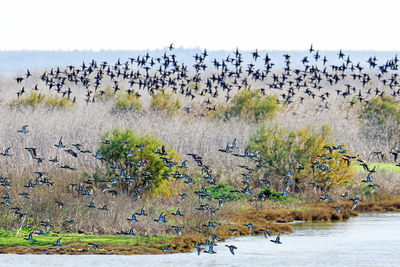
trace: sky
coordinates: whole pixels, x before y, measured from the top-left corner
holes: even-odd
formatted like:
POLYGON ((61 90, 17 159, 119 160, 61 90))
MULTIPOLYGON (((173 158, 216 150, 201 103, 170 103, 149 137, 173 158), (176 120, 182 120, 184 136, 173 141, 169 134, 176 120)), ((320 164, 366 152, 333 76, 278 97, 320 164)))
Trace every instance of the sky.
POLYGON ((139 1, 105 0, 88 1, 80 0, 1 0, 0 8, 0 50, 116 50, 143 50, 164 49, 171 43, 180 48, 206 48, 210 50, 232 50, 238 47, 243 50, 306 50, 312 43, 315 48, 322 50, 369 50, 398 51, 400 47, 399 21, 400 1, 376 0, 372 1, 344 0, 287 0, 263 1, 243 0, 239 1, 211 0, 194 1, 186 0, 143 0, 139 1))

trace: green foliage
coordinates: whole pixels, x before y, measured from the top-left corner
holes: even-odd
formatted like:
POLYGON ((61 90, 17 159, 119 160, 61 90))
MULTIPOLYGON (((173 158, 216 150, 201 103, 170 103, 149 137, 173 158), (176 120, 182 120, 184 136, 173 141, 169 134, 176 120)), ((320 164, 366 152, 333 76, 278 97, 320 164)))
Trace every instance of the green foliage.
POLYGON ((135 94, 131 94, 125 93, 123 94, 119 94, 116 102, 112 109, 112 113, 125 112, 129 111, 133 112, 137 112, 142 111, 142 106, 140 101, 140 97, 135 94))
POLYGON ((355 196, 370 197, 372 193, 372 189, 366 185, 362 184, 362 185, 355 188, 352 192, 352 194, 357 195, 355 196))
POLYGON ((364 103, 359 111, 360 117, 364 123, 362 131, 365 136, 370 139, 376 141, 380 141, 389 147, 394 147, 400 145, 400 139, 398 133, 400 129, 400 101, 393 97, 387 96, 382 97, 376 97, 368 101, 368 103, 364 103))
POLYGON ((266 198, 270 200, 284 202, 289 202, 293 201, 297 199, 295 196, 285 196, 281 193, 278 192, 273 189, 264 186, 264 188, 258 192, 259 199, 263 197, 266 198))
POLYGON ((0 230, 0 236, 1 240, 3 238, 8 238, 13 236, 13 234, 8 230, 0 230))
POLYGON ((98 99, 105 102, 108 101, 112 100, 116 97, 122 94, 120 93, 115 93, 113 88, 109 85, 108 85, 102 90, 97 90, 95 94, 96 99, 98 99))
POLYGON ((212 198, 217 198, 224 197, 226 201, 230 201, 239 200, 245 198, 245 194, 243 193, 234 193, 235 188, 227 183, 220 183, 217 185, 208 187, 207 190, 212 198))
MULTIPOLYGON (((400 175, 400 167, 396 166, 396 164, 394 163, 368 163, 369 168, 372 169, 376 168, 376 172, 391 173, 400 175)), ((363 174, 368 174, 368 172, 358 163, 354 163, 351 167, 357 172, 363 174)))
POLYGON ((332 141, 330 128, 326 126, 322 127, 319 132, 314 132, 307 128, 296 130, 289 130, 276 126, 262 126, 251 138, 246 151, 254 151, 257 155, 257 164, 261 164, 263 173, 268 174, 268 179, 280 186, 286 182, 288 171, 292 172, 291 183, 292 181, 291 190, 297 193, 303 191, 307 183, 312 182, 318 182, 323 187, 330 188, 333 186, 342 184, 354 178, 354 172, 343 159, 343 155, 348 152, 343 150, 335 149, 331 153, 324 147, 331 146, 338 147, 332 141))
POLYGON ((261 90, 252 90, 249 89, 238 92, 232 99, 232 104, 226 111, 226 117, 238 117, 245 120, 258 122, 273 118, 276 113, 279 109, 278 101, 277 100, 277 96, 263 96, 261 90))
POLYGON ((399 123, 400 121, 400 101, 392 97, 386 96, 382 97, 376 97, 370 100, 361 107, 360 113, 360 117, 365 120, 369 121, 373 121, 378 126, 383 126, 387 123, 388 119, 393 118, 399 123))
POLYGON ((50 233, 44 236, 33 234, 34 242, 28 241, 23 238, 27 238, 29 233, 19 234, 21 235, 15 235, 8 231, 0 230, 0 246, 47 246, 55 244, 58 238, 62 238, 63 245, 68 245, 73 243, 75 245, 81 244, 86 245, 89 243, 110 244, 121 245, 150 247, 151 246, 157 246, 157 244, 168 242, 176 236, 174 235, 152 236, 146 236, 136 235, 135 237, 115 235, 88 235, 66 234, 58 234, 50 233))
POLYGON ((66 97, 60 97, 56 95, 51 94, 49 95, 32 92, 24 97, 20 97, 13 100, 8 104, 11 108, 23 108, 30 107, 32 108, 40 106, 46 107, 50 109, 70 109, 74 107, 75 103, 70 99, 66 97))
POLYGON ((175 173, 177 164, 181 158, 179 154, 171 148, 165 148, 166 154, 162 155, 155 153, 164 146, 163 142, 155 137, 150 135, 138 135, 129 129, 121 130, 118 128, 104 134, 99 149, 101 154, 105 159, 108 169, 108 177, 110 181, 115 178, 119 181, 113 184, 123 191, 132 193, 137 191, 144 192, 148 191, 155 196, 170 196, 171 179, 167 180, 166 175, 170 175, 175 173), (123 171, 126 178, 120 177, 123 171), (105 140, 109 140, 109 144, 106 144, 105 140), (120 169, 116 169, 117 164, 120 169), (130 151, 133 155, 129 155, 130 151))
POLYGON ((173 94, 171 93, 167 93, 163 91, 153 94, 150 105, 150 110, 155 111, 160 111, 164 112, 170 116, 176 114, 180 109, 182 105, 180 99, 173 94))

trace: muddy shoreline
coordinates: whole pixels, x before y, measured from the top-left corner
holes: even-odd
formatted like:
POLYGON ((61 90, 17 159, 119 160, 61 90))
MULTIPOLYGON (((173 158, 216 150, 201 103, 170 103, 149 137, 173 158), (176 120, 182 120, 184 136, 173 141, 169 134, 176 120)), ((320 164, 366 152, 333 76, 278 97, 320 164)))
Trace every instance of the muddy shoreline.
MULTIPOLYGON (((359 202, 355 209, 352 209, 352 203, 347 202, 335 203, 331 203, 305 204, 293 209, 254 209, 244 210, 239 213, 232 216, 232 223, 219 226, 213 231, 217 236, 217 241, 223 241, 234 236, 263 235, 262 229, 269 229, 273 234, 280 233, 289 233, 293 232, 290 223, 297 221, 336 221, 345 220, 351 217, 358 215, 358 212, 400 212, 400 199, 395 201, 365 202, 359 202), (244 224, 251 223, 256 226, 251 232, 244 224), (332 207, 338 205, 342 207, 339 214, 332 207), (237 229, 233 232, 231 229, 237 229)), ((161 243, 152 243, 147 246, 136 246, 111 243, 99 243, 99 249, 95 249, 86 243, 72 241, 66 244, 61 247, 32 245, 0 246, 0 254, 40 254, 79 255, 91 254, 108 255, 139 255, 178 253, 186 253, 191 252, 195 244, 194 241, 200 241, 204 242, 206 238, 204 234, 186 234, 161 243), (161 249, 165 247, 169 247, 170 251, 166 252, 161 249)))

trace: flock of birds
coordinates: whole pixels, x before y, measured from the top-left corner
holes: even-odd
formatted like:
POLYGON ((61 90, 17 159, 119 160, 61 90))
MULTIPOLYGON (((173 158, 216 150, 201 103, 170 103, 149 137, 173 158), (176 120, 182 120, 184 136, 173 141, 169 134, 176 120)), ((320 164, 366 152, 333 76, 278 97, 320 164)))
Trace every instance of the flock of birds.
MULTIPOLYGON (((97 161, 111 165, 116 175, 111 179, 98 181, 96 187, 94 180, 88 179, 79 183, 70 184, 83 200, 99 193, 109 194, 110 199, 121 193, 118 189, 119 183, 131 183, 142 179, 143 183, 136 184, 135 193, 136 200, 140 199, 142 194, 151 187, 152 180, 150 174, 143 171, 147 164, 145 160, 132 161, 122 164, 106 158, 101 154, 100 150, 93 152, 88 149, 82 149, 82 144, 65 144, 62 136, 54 145, 58 150, 68 154, 74 158, 78 158, 80 153, 91 155, 97 161), (136 165, 142 167, 134 173, 128 171, 129 166, 136 165), (98 185, 100 190, 96 190, 98 185)), ((0 177, 0 185, 5 188, 6 192, 1 198, 5 201, 0 203, 12 211, 23 222, 29 211, 24 210, 24 201, 29 202, 36 188, 47 185, 49 192, 56 181, 49 178, 45 172, 38 170, 32 174, 37 175, 36 181, 31 180, 22 187, 24 191, 13 197, 10 192, 13 184, 10 178, 0 177), (22 201, 18 207, 13 200, 18 198, 22 201)), ((172 161, 164 145, 153 152, 155 156, 160 157, 170 172, 164 173, 166 179, 173 178, 177 180, 183 180, 188 186, 196 184, 186 172, 188 168, 184 159, 181 163, 172 161)), ((210 220, 215 217, 217 211, 222 207, 226 200, 223 196, 215 199, 219 208, 212 206, 212 199, 206 187, 202 187, 202 190, 193 190, 198 196, 198 201, 200 206, 196 209, 203 212, 209 212, 210 220), (207 199, 211 200, 207 204, 202 204, 207 199)), ((203 163, 203 158, 196 154, 189 154, 204 175, 208 185, 217 185, 217 176, 213 175, 209 166, 203 163)), ((195 248, 199 254, 203 250, 202 245, 208 246, 208 250, 204 250, 204 253, 215 254, 214 247, 218 238, 215 233, 211 233, 204 244, 197 240, 195 248)), ((47 235, 55 226, 51 221, 40 221, 41 230, 35 233, 31 232, 25 240, 35 243, 34 234, 41 236, 47 235)), ((219 150, 224 153, 231 153, 235 156, 247 158, 253 158, 257 155, 246 153, 242 154, 234 153, 239 151, 235 139, 224 148, 219 150)), ((46 158, 38 156, 37 147, 24 147, 39 169, 46 158)), ((168 223, 166 216, 184 217, 180 209, 169 214, 162 213, 152 221, 162 224, 168 223)), ((249 171, 245 176, 246 189, 240 190, 233 190, 232 193, 252 194, 249 188, 250 177, 254 169, 246 166, 241 166, 249 171)), ((60 168, 70 171, 76 171, 77 169, 60 162, 56 156, 46 159, 60 168)), ((149 216, 146 212, 145 206, 139 211, 126 220, 134 224, 140 221, 139 217, 149 216)), ((130 157, 140 153, 146 146, 142 144, 135 144, 125 156, 130 157)), ((88 205, 82 205, 89 209, 97 209, 104 213, 110 210, 106 204, 98 208, 92 199, 88 205)), ((211 221, 203 225, 204 229, 214 230, 221 224, 215 221, 211 221)), ((24 136, 32 132, 28 124, 15 132, 24 136)), ((121 230, 117 235, 130 236, 137 236, 132 227, 128 232, 121 230)), ((0 156, 8 158, 15 156, 10 146, 0 156)), ((69 203, 57 198, 54 203, 62 210, 69 203)), ((184 225, 173 225, 177 236, 181 236, 184 225)), ((271 230, 261 229, 267 239, 271 234, 271 230)), ((250 223, 244 225, 252 232, 256 226, 250 223)), ((95 249, 99 249, 101 244, 95 243, 87 243, 95 249)), ((179 194, 183 201, 190 196, 184 192, 179 194)), ((226 245, 232 254, 237 247, 233 245, 226 245)), ((280 233, 272 242, 280 245, 280 233)), ((62 247, 61 237, 53 246, 62 247)), ((102 144, 111 146, 112 141, 105 139, 102 144)), ((67 224, 76 224, 75 219, 67 220, 67 224)), ((171 251, 169 247, 163 247, 162 251, 167 252, 171 251)), ((235 228, 230 230, 233 234, 240 231, 235 228)), ((264 181, 268 187, 271 183, 265 178, 264 181)), ((132 145, 126 141, 124 145, 132 145)))
MULTIPOLYGON (((143 178, 143 183, 136 190, 136 200, 140 199, 147 186, 151 187, 151 180, 145 172, 138 171, 133 175, 128 176, 127 168, 131 164, 146 166, 146 162, 140 161, 138 162, 127 162, 124 167, 121 163, 112 162, 115 175, 111 180, 98 181, 103 194, 111 193, 110 199, 120 193, 117 188, 119 183, 123 180, 128 183, 143 178)), ((249 172, 243 173, 245 188, 237 189, 230 191, 233 193, 253 195, 249 185, 257 179, 252 175, 258 170, 264 168, 262 156, 256 152, 252 153, 246 152, 242 154, 238 152, 239 149, 235 139, 223 149, 218 149, 222 153, 226 153, 236 157, 241 157, 250 159, 257 163, 255 167, 239 166, 249 172)), ((222 196, 214 200, 218 204, 218 208, 213 206, 211 196, 206 187, 202 187, 202 190, 195 190, 194 193, 198 195, 198 201, 200 206, 196 209, 209 214, 210 220, 203 228, 212 232, 221 224, 216 221, 212 221, 218 211, 227 200, 222 196), (207 203, 203 204, 208 199, 207 203)), ((183 181, 191 189, 190 185, 196 184, 192 178, 186 174, 188 167, 185 160, 180 163, 172 161, 164 146, 152 152, 163 159, 165 166, 172 172, 165 174, 166 178, 171 177, 183 181), (171 170, 176 166, 176 171, 171 170)), ((326 161, 333 160, 329 155, 335 150, 339 150, 343 155, 343 160, 351 161, 353 159, 357 159, 368 173, 367 178, 363 182, 376 189, 380 186, 372 183, 371 174, 377 171, 370 168, 367 163, 361 159, 347 154, 342 146, 334 147, 328 146, 324 148, 327 152, 318 157, 325 160, 316 168, 324 172, 329 172, 326 161)), ((47 185, 49 191, 55 183, 43 172, 37 171, 33 173, 38 176, 35 181, 30 180, 28 184, 23 186, 25 191, 18 193, 19 197, 29 201, 33 191, 40 186, 47 185)), ((73 157, 78 157, 78 153, 90 153, 94 159, 103 162, 112 163, 102 156, 100 151, 93 152, 87 149, 83 150, 81 144, 71 144, 76 148, 76 152, 66 145, 61 137, 54 147, 69 154, 73 157)), ((1 176, 0 184, 8 191, 5 195, 1 197, 5 201, 0 203, 10 209, 22 220, 27 215, 22 206, 13 206, 13 199, 8 192, 12 186, 11 180, 1 176)), ((88 199, 99 192, 94 186, 94 181, 89 179, 79 183, 71 185, 82 199, 88 199)), ((189 154, 200 168, 208 185, 217 185, 217 176, 213 175, 208 165, 204 164, 202 157, 196 154, 189 154)), ((208 250, 204 250, 204 253, 215 254, 214 246, 216 246, 217 236, 214 232, 207 235, 206 243, 196 241, 196 249, 199 255, 203 249, 202 245, 208 246, 208 250)), ((294 171, 289 170, 282 183, 283 187, 282 195, 287 197, 294 177, 294 171)), ((184 217, 180 209, 169 214, 161 213, 154 221, 160 224, 168 223, 166 216, 184 217)), ((36 162, 39 168, 45 158, 38 157, 36 147, 25 147, 27 151, 36 162)), ((139 212, 126 219, 134 224, 140 221, 140 217, 149 216, 143 206, 139 212)), ((40 225, 43 229, 37 235, 46 235, 55 225, 50 221, 42 221, 40 225)), ((103 212, 110 211, 106 204, 98 208, 94 202, 90 201, 88 205, 81 204, 89 209, 97 209, 103 212)), ((49 161, 55 164, 60 163, 58 167, 71 171, 77 170, 59 162, 56 157, 49 157, 49 161)), ((358 197, 351 199, 346 191, 341 197, 353 201, 353 208, 362 200, 358 197)), ((126 156, 135 154, 146 147, 140 144, 135 146, 126 156)), ((120 231, 117 235, 132 236, 137 236, 132 227, 128 232, 120 231)), ((177 236, 181 236, 184 225, 173 225, 177 236)), ((17 133, 26 134, 30 132, 28 125, 24 125, 17 133)), ((271 183, 265 174, 262 180, 264 186, 270 187, 271 183)), ((13 157, 10 147, 0 156, 7 157, 13 157)), ((260 229, 266 238, 271 237, 271 231, 267 229, 260 229)), ((59 199, 54 202, 62 209, 67 203, 59 199)), ((246 226, 252 233, 256 227, 253 223, 249 222, 246 226)), ((183 201, 190 196, 185 191, 179 194, 183 201)), ((276 244, 281 244, 279 233, 275 239, 269 240, 276 244)), ((226 245, 232 254, 237 247, 233 245, 226 245)), ((333 200, 326 194, 321 199, 326 202, 333 200)), ((34 243, 33 232, 25 239, 34 243)), ((95 250, 101 246, 96 243, 89 243, 95 250)), ((229 230, 234 234, 240 232, 236 227, 229 230)), ((61 238, 53 246, 62 247, 61 238)), ((169 247, 163 247, 162 251, 167 252, 171 251, 169 247)), ((341 207, 335 205, 336 212, 340 213, 341 207)), ((110 145, 112 141, 106 140, 102 144, 110 145)), ((67 222, 74 225, 76 220, 72 219, 67 222)), ((313 186, 318 187, 317 182, 312 182, 313 186)), ((324 183, 330 183, 327 179, 324 183)), ((301 171, 302 167, 296 170, 301 171)))
MULTIPOLYGON (((31 88, 34 92, 46 89, 77 102, 77 92, 71 90, 71 85, 80 85, 86 104, 94 103, 105 94, 103 85, 106 77, 111 81, 114 94, 121 90, 123 82, 130 86, 124 92, 141 96, 141 91, 145 91, 152 95, 159 91, 168 91, 192 99, 199 99, 205 103, 208 110, 214 110, 219 95, 223 94, 225 100, 229 101, 234 93, 244 89, 253 84, 260 84, 261 91, 265 94, 274 94, 275 89, 280 95, 279 101, 289 104, 296 100, 301 104, 305 97, 319 98, 324 108, 329 109, 328 102, 331 92, 324 87, 333 86, 336 94, 350 99, 350 105, 357 101, 368 101, 368 95, 380 96, 389 95, 396 97, 400 94, 400 85, 398 81, 398 61, 397 56, 380 65, 375 57, 368 58, 369 71, 358 62, 356 63, 341 51, 337 54, 342 63, 338 65, 329 65, 328 60, 311 46, 308 55, 302 59, 303 69, 291 67, 290 55, 284 54, 285 68, 273 70, 274 64, 268 54, 261 56, 256 49, 252 54, 253 62, 244 64, 241 53, 237 50, 230 56, 219 60, 214 59, 210 65, 206 64, 207 51, 194 55, 194 65, 190 67, 177 61, 172 44, 163 56, 155 58, 148 54, 123 62, 119 59, 115 64, 93 61, 89 64, 83 62, 81 66, 71 66, 54 68, 41 74, 40 81, 31 88), (373 79, 379 82, 373 90, 368 84, 373 79), (359 82, 360 87, 346 83, 351 80, 359 82), (262 68, 255 67, 261 59, 263 61, 262 68)), ((93 159, 105 164, 111 164, 116 176, 103 182, 102 192, 113 198, 120 193, 117 185, 123 181, 130 184, 141 179, 142 183, 136 187, 135 195, 138 200, 146 189, 152 185, 148 173, 141 172, 147 165, 146 161, 130 162, 125 166, 104 158, 100 151, 85 149, 83 144, 78 143, 67 145, 61 136, 53 146, 74 158, 79 158, 80 154, 92 155, 93 159), (127 175, 131 164, 139 167, 134 175, 127 175)), ((4 189, 2 205, 12 210, 22 221, 28 212, 21 206, 16 206, 12 203, 14 198, 29 200, 31 193, 35 188, 46 185, 50 191, 55 182, 46 173, 40 170, 41 163, 46 160, 67 171, 76 171, 77 168, 62 163, 55 157, 44 158, 39 155, 37 147, 27 145, 25 149, 36 163, 39 170, 33 173, 38 177, 23 186, 25 190, 12 197, 9 192, 13 184, 9 178, 0 177, 0 184, 4 189)), ((244 175, 244 188, 232 190, 232 193, 254 195, 251 186, 255 179, 253 175, 258 170, 265 168, 262 155, 256 152, 240 152, 235 139, 218 151, 238 157, 246 158, 256 163, 256 167, 239 166, 247 171, 244 175)), ((369 174, 363 182, 375 190, 380 186, 372 182, 371 175, 376 172, 375 168, 371 169, 365 161, 359 157, 349 154, 343 146, 327 146, 324 153, 318 156, 319 160, 310 162, 317 171, 330 173, 329 162, 334 151, 341 153, 343 161, 350 165, 352 161, 357 160, 369 174)), ((186 159, 180 163, 173 161, 163 146, 153 153, 162 159, 164 164, 171 172, 165 175, 166 180, 170 177, 182 181, 189 186, 196 183, 187 173, 186 159)), ((201 190, 194 191, 200 205, 197 210, 209 213, 210 221, 202 227, 212 232, 220 224, 212 219, 226 200, 222 197, 215 199, 218 208, 213 206, 210 194, 204 186, 201 190), (209 203, 203 204, 208 199, 209 203)), ((214 185, 218 182, 217 178, 203 161, 202 155, 189 154, 202 173, 207 184, 214 185)), ((72 185, 79 197, 90 199, 96 189, 93 180, 89 179, 72 185)), ((204 246, 208 246, 204 253, 215 254, 217 235, 213 233, 208 235, 205 243, 196 240, 196 249, 199 255, 204 246)), ((283 196, 289 196, 290 187, 294 182, 295 173, 301 171, 301 166, 296 170, 288 170, 280 186, 283 196)), ((15 78, 16 82, 23 87, 17 92, 17 97, 22 97, 26 92, 24 83, 33 75, 28 69, 26 74, 15 78)), ((42 221, 40 233, 30 233, 26 240, 35 242, 33 234, 46 235, 48 229, 55 227, 51 221, 42 221)), ((181 210, 169 214, 161 213, 154 221, 161 224, 168 223, 166 216, 184 217, 181 210)), ((140 217, 149 217, 144 206, 140 211, 126 219, 133 223, 140 221, 140 217)), ((354 209, 361 200, 357 195, 351 199, 347 192, 340 196, 351 201, 354 209)), ((85 207, 106 212, 110 209, 105 205, 98 207, 91 201, 85 207)), ((27 135, 31 131, 29 125, 23 125, 20 129, 16 129, 16 134, 27 135)), ((144 148, 143 144, 136 144, 126 156, 132 156, 144 148)), ((8 147, 0 156, 7 158, 13 157, 13 148, 8 147)), ((177 236, 181 236, 184 225, 173 225, 177 236)), ((118 234, 132 236, 137 235, 132 228, 126 232, 121 230, 118 234)), ((266 174, 261 181, 263 186, 270 187, 271 183, 266 174)), ((54 202, 62 209, 69 204, 59 199, 54 202)), ((225 245, 234 256, 237 247, 233 245, 225 245)), ((250 222, 245 225, 251 233, 256 226, 250 222)), ((333 200, 327 193, 320 199, 327 202, 333 200)), ((268 239, 272 232, 267 229, 260 229, 268 239)), ((396 162, 400 149, 394 149, 392 153, 396 162)), ((314 191, 319 188, 320 182, 311 182, 314 191)), ((271 242, 281 244, 279 233, 271 242)), ((178 195, 183 199, 190 197, 185 191, 178 195)), ((99 249, 100 245, 96 243, 88 243, 95 249, 99 249)), ((53 245, 62 247, 61 238, 53 245)), ((341 207, 335 205, 334 210, 340 213, 341 207)), ((383 152, 375 152, 378 157, 384 157, 383 152)), ((170 247, 163 247, 162 251, 169 252, 170 247)), ((103 145, 110 145, 111 141, 105 140, 103 145)), ((74 224, 76 220, 72 219, 67 223, 74 224)), ((229 229, 235 234, 239 229, 229 229)), ((329 178, 322 183, 330 184, 329 178)), ((190 108, 186 107, 186 112, 191 113, 190 108)))
MULTIPOLYGON (((285 104, 302 103, 305 98, 320 99, 319 109, 329 109, 328 101, 333 94, 341 96, 353 106, 357 101, 366 102, 373 96, 387 96, 398 97, 400 93, 400 87, 398 71, 399 60, 396 55, 382 64, 378 64, 378 60, 374 55, 368 58, 366 67, 360 62, 353 62, 350 56, 341 51, 337 54, 339 64, 329 64, 329 60, 311 45, 309 52, 301 61, 301 68, 292 67, 291 57, 288 53, 283 55, 284 67, 276 67, 268 53, 262 55, 256 50, 251 52, 252 62, 244 62, 242 53, 237 49, 233 54, 221 59, 209 59, 207 50, 194 54, 194 64, 190 66, 183 62, 179 62, 177 57, 173 52, 174 48, 171 43, 168 51, 159 57, 153 57, 149 53, 122 61, 118 59, 116 63, 91 61, 78 66, 71 65, 64 68, 59 67, 44 71, 40 76, 40 81, 28 89, 25 85, 26 81, 33 76, 28 68, 26 73, 15 78, 17 84, 23 86, 16 93, 20 97, 30 90, 41 92, 48 90, 67 98, 75 102, 79 93, 72 90, 73 84, 85 89, 81 92, 87 104, 94 103, 106 93, 104 84, 111 85, 114 93, 124 90, 127 94, 140 96, 145 92, 151 95, 161 91, 169 91, 191 100, 197 99, 199 103, 204 103, 207 111, 214 111, 220 96, 228 102, 234 94, 241 90, 253 87, 259 88, 263 94, 274 94, 279 95, 278 101, 285 104)), ((186 112, 191 113, 190 107, 184 107, 186 112)))

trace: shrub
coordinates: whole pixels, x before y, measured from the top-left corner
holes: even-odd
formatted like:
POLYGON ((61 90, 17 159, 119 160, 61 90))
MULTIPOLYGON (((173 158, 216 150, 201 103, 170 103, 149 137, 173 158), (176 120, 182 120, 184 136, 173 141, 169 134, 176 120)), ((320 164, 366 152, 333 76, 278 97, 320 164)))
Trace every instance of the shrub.
POLYGON ((291 180, 291 184, 286 186, 296 193, 303 192, 309 182, 314 182, 318 183, 321 189, 328 191, 332 186, 344 184, 354 178, 354 172, 343 159, 343 154, 348 153, 342 149, 332 149, 331 153, 326 147, 338 147, 332 141, 330 128, 324 125, 319 132, 314 132, 307 128, 296 130, 287 130, 277 126, 264 126, 251 137, 247 150, 255 152, 257 164, 270 181, 280 190, 287 180, 288 176, 291 180), (293 177, 287 175, 290 171, 293 177))
POLYGON ((164 143, 155 137, 150 135, 138 135, 129 129, 121 130, 118 128, 106 133, 102 137, 102 141, 99 147, 99 150, 106 163, 108 171, 108 180, 113 181, 114 185, 122 191, 132 193, 140 193, 148 191, 154 196, 168 196, 170 193, 170 186, 173 178, 168 178, 168 176, 175 174, 177 163, 181 158, 178 153, 171 148, 166 148, 164 156, 156 152, 163 149, 164 143))
POLYGON ((398 121, 400 121, 400 101, 392 97, 385 96, 383 97, 376 97, 370 100, 364 104, 361 110, 360 117, 366 120, 373 120, 376 124, 380 125, 384 125, 387 120, 388 120, 388 116, 392 116, 398 121))
POLYGON ((231 106, 227 109, 226 113, 227 117, 239 117, 245 120, 259 122, 268 119, 272 119, 278 110, 279 108, 277 96, 263 96, 260 90, 252 90, 248 89, 239 92, 233 97, 231 106))
POLYGON ((120 93, 115 93, 114 89, 109 85, 107 85, 104 89, 96 91, 95 96, 96 98, 102 101, 108 101, 112 100, 117 96, 122 94, 120 93))
POLYGON ((164 90, 153 95, 152 98, 150 105, 150 109, 153 111, 159 111, 166 112, 166 114, 170 116, 176 114, 180 109, 182 105, 180 99, 173 94, 171 93, 165 93, 164 90))
POLYGON ((400 139, 398 133, 400 129, 400 101, 392 97, 386 96, 382 97, 376 97, 363 104, 359 111, 360 117, 363 122, 362 133, 368 138, 366 139, 378 143, 380 147, 385 146, 389 148, 397 147, 400 143, 400 139))
POLYGON ((13 236, 13 234, 8 230, 0 230, 0 237, 4 238, 8 238, 13 236))
POLYGON ((8 104, 12 108, 16 108, 29 107, 33 108, 39 106, 47 107, 51 109, 67 109, 72 108, 76 105, 70 98, 64 97, 60 97, 56 95, 52 94, 49 95, 32 92, 24 97, 20 97, 13 100, 8 104))
POLYGON ((282 194, 278 192, 273 189, 264 186, 264 188, 258 192, 258 196, 260 199, 263 198, 267 198, 267 199, 275 201, 288 202, 296 200, 296 197, 292 196, 287 196, 282 194))
POLYGON ((232 192, 236 189, 235 188, 227 183, 220 183, 220 184, 213 186, 208 186, 207 190, 212 198, 216 199, 217 198, 223 197, 227 201, 237 200, 242 199, 245 197, 245 193, 238 193, 232 192))
POLYGON ((134 94, 130 94, 127 93, 118 95, 117 100, 113 108, 112 109, 112 113, 125 112, 129 111, 136 112, 140 111, 142 110, 142 106, 140 101, 140 97, 134 94))

